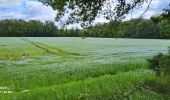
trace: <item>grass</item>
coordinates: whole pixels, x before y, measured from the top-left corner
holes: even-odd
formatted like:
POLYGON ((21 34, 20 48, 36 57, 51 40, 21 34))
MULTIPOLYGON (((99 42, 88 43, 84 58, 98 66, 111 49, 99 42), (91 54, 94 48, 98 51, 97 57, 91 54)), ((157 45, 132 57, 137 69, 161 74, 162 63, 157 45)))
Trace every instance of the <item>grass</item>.
POLYGON ((1 79, 4 80, 1 84, 8 84, 8 86, 14 90, 12 91, 21 91, 25 88, 31 90, 29 89, 33 89, 35 87, 44 87, 52 85, 59 84, 67 83, 73 81, 84 80, 87 78, 91 77, 93 78, 98 77, 104 75, 113 75, 119 72, 126 72, 131 70, 142 69, 146 66, 145 65, 137 63, 135 64, 125 63, 127 64, 123 64, 105 65, 99 65, 91 66, 85 67, 87 66, 82 67, 68 66, 66 69, 66 66, 63 70, 63 66, 62 66, 55 68, 44 67, 44 68, 35 67, 25 66, 24 68, 20 65, 21 66, 15 65, 11 66, 7 66, 3 68, 1 68, 1 74, 3 74, 3 76, 0 76, 1 79), (37 78, 38 76, 38 80, 37 78))
POLYGON ((157 80, 157 78, 153 72, 147 69, 148 64, 145 59, 151 57, 159 52, 167 53, 170 42, 169 40, 162 40, 126 39, 89 38, 85 39, 77 38, 19 38, 0 38, 0 87, 6 87, 14 93, 8 94, 0 93, 0 99, 5 100, 52 100, 56 99, 63 100, 75 100, 79 99, 83 100, 100 99, 134 99, 132 100, 143 99, 156 100, 165 99, 166 96, 163 95, 157 91, 141 89, 142 84, 147 80, 157 80))
MULTIPOLYGON (((68 99, 72 100, 81 99, 109 99, 113 98, 114 99, 118 99, 130 96, 132 92, 135 92, 134 89, 133 89, 136 84, 141 82, 146 79, 154 79, 154 74, 151 72, 147 70, 141 70, 139 71, 131 71, 124 73, 120 73, 116 75, 106 75, 95 78, 89 78, 83 81, 79 81, 71 82, 66 84, 50 86, 51 87, 38 88, 34 89, 27 94, 16 93, 15 96, 17 95, 17 100, 27 98, 28 100, 32 99, 33 100, 42 99, 42 98, 50 100, 57 99, 61 100, 68 99)), ((11 96, 7 97, 12 99, 14 97, 12 94, 11 96)))

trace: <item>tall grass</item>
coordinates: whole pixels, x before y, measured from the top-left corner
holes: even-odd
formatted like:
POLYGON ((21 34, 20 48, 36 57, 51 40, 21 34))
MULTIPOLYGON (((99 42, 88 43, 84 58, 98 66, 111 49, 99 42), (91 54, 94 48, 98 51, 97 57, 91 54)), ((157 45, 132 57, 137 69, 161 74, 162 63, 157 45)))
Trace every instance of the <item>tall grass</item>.
POLYGON ((46 87, 51 85, 68 83, 69 82, 81 80, 85 80, 87 78, 93 78, 105 75, 113 75, 120 72, 125 72, 139 69, 143 69, 146 68, 147 63, 121 63, 123 64, 117 63, 119 64, 103 65, 96 65, 80 66, 74 67, 76 66, 62 66, 59 68, 53 68, 51 69, 48 67, 43 68, 42 66, 34 66, 34 65, 31 67, 27 65, 24 65, 26 66, 15 64, 17 65, 6 65, 6 67, 2 67, 5 65, 0 65, 1 71, 0 69, 1 74, 0 79, 4 80, 0 83, 0 85, 7 86, 8 86, 14 90, 12 91, 21 91, 24 89, 32 89, 36 87, 46 87))
POLYGON ((128 99, 131 95, 135 93, 135 86, 140 83, 147 79, 155 79, 155 75, 151 71, 147 70, 140 70, 136 71, 131 71, 114 75, 106 75, 95 78, 89 78, 85 80, 81 81, 77 81, 59 85, 55 85, 47 87, 39 88, 35 88, 30 91, 26 93, 22 93, 20 92, 9 95, 5 95, 1 98, 5 99, 22 100, 22 99, 29 100, 74 100, 84 99, 88 100, 99 99, 101 100, 106 99, 104 100, 113 99, 117 99, 115 100, 122 99, 128 99))

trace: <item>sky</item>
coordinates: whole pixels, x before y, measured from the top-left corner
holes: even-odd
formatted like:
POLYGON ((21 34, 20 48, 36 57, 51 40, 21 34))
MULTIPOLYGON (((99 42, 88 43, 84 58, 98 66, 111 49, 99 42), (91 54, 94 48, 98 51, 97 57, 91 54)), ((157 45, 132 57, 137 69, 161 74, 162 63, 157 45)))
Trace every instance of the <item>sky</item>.
MULTIPOLYGON (((31 20, 39 20, 43 22, 48 21, 46 20, 52 21, 56 23, 56 25, 59 25, 59 22, 55 22, 55 17, 57 13, 57 11, 53 10, 50 6, 46 6, 36 0, 0 0, 0 20, 7 19, 16 19, 31 20)), ((169 3, 170 3, 170 0, 153 0, 150 6, 150 8, 145 14, 143 17, 145 18, 149 18, 154 15, 157 15, 161 13, 163 8, 167 8, 169 3)), ((139 17, 146 9, 147 7, 147 3, 140 8, 137 8, 133 10, 133 15, 132 17, 135 18, 139 17)), ((102 17, 98 18, 96 18, 95 23, 102 22, 107 22, 107 20, 102 17)), ((127 18, 124 20, 127 20, 131 18, 131 16, 132 15, 127 15, 127 18)), ((74 25, 67 26, 69 27, 80 26, 76 24, 72 24, 74 25)), ((63 23, 65 21, 66 19, 63 19, 63 23)))

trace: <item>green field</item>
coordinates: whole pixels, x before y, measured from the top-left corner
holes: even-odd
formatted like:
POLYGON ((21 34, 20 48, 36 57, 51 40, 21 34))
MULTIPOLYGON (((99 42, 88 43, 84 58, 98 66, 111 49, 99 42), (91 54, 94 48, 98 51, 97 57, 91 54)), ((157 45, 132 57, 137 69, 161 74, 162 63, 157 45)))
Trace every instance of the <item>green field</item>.
POLYGON ((46 37, 40 38, 7 38, 3 37, 5 38, 0 38, 0 100, 80 100, 114 100, 112 99, 119 100, 125 99, 136 100, 165 100, 170 99, 170 96, 166 95, 148 88, 142 84, 147 80, 157 80, 155 73, 147 68, 148 66, 146 59, 150 58, 154 55, 160 52, 167 53, 170 45, 170 40, 142 39, 130 39, 96 38, 88 38, 84 39, 78 38, 62 38, 64 37, 57 38, 53 37, 45 38, 46 37), (1 93, 1 91, 12 91, 12 93, 1 93), (3 86, 6 89, 2 89, 3 86))

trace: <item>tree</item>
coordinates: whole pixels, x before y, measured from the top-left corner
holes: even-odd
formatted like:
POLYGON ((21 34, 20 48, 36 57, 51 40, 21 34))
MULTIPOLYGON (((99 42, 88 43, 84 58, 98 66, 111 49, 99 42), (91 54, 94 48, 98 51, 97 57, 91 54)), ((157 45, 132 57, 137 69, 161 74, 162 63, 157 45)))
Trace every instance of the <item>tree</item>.
POLYGON ((138 38, 161 38, 160 29, 159 31, 158 25, 154 24, 151 20, 144 20, 139 23, 137 25, 135 37, 138 38))
POLYGON ((166 76, 167 74, 170 79, 170 62, 169 64, 170 60, 170 47, 169 49, 169 53, 165 55, 166 54, 159 53, 158 55, 154 56, 150 59, 148 59, 149 65, 149 69, 151 69, 157 72, 157 76, 158 74, 159 76, 162 71, 166 76))
MULTIPOLYGON (((162 15, 156 16, 151 17, 151 19, 154 23, 158 24, 159 27, 161 32, 162 38, 168 38, 169 40, 170 36, 170 23, 169 25, 170 21, 170 9, 164 9, 164 13, 160 14, 162 15)), ((170 7, 170 4, 169 5, 170 7)))
POLYGON ((161 32, 163 36, 163 38, 170 38, 170 23, 169 25, 170 21, 166 19, 165 20, 161 20, 158 25, 159 25, 161 32))
POLYGON ((46 21, 44 25, 43 30, 46 34, 41 35, 44 36, 53 36, 58 35, 56 33, 58 28, 56 27, 54 23, 50 21, 46 21))
POLYGON ((22 37, 34 37, 38 36, 40 37, 45 36, 49 37, 47 36, 57 36, 59 31, 57 26, 52 22, 48 21, 44 23, 41 22, 37 20, 33 20, 26 22, 28 21, 20 20, 1 20, 0 23, 0 36, 15 37, 13 36, 22 37))
MULTIPOLYGON (((125 17, 123 16, 126 14, 132 9, 137 6, 139 6, 143 4, 143 3, 149 1, 147 0, 133 0, 129 2, 126 0, 116 0, 115 2, 112 0, 38 0, 46 5, 50 5, 53 9, 58 10, 58 15, 57 13, 56 20, 62 19, 61 18, 68 13, 67 10, 67 8, 71 9, 72 11, 68 20, 68 23, 83 22, 82 26, 85 26, 91 24, 91 23, 95 18, 97 16, 101 14, 104 15, 105 18, 109 20, 119 20, 125 17)), ((151 1, 153 0, 149 0, 151 1)))

